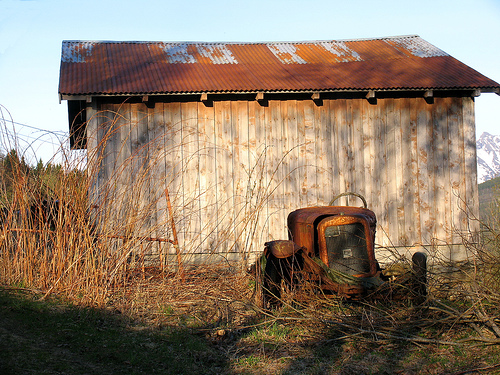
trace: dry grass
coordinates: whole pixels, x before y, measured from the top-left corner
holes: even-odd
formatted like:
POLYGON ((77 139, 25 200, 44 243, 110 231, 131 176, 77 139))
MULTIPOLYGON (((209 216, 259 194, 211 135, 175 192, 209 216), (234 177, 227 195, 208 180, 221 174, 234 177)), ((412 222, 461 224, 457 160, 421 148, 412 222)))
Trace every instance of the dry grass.
MULTIPOLYGON (((169 327, 182 327, 200 336, 228 362, 227 373, 341 374, 398 373, 404 374, 473 373, 497 371, 500 360, 500 293, 498 227, 490 225, 482 246, 467 244, 475 255, 473 261, 456 269, 451 276, 436 267, 429 276, 431 293, 423 305, 415 306, 407 300, 349 302, 310 293, 306 287, 285 298, 283 307, 274 311, 262 311, 254 302, 254 276, 246 272, 247 264, 212 262, 191 267, 176 258, 171 219, 182 229, 188 221, 193 198, 186 198, 165 216, 166 221, 148 229, 148 217, 168 208, 163 192, 146 205, 136 199, 149 181, 155 162, 150 160, 149 167, 136 174, 133 185, 121 174, 101 191, 108 203, 125 202, 124 206, 109 204, 90 209, 86 192, 92 191, 94 173, 82 174, 78 165, 64 165, 56 173, 46 168, 36 176, 19 164, 12 169, 12 189, 0 193, 11 198, 3 201, 4 214, 0 234, 0 284, 10 290, 31 290, 41 301, 56 296, 82 307, 99 307, 131 319, 154 330, 161 331, 169 327), (46 211, 43 199, 58 203, 59 209, 51 220, 39 220, 46 211)), ((249 237, 244 242, 250 242, 264 201, 273 193, 256 182, 248 193, 252 196, 241 210, 241 225, 238 230, 249 237)), ((215 254, 232 248, 227 240, 236 238, 230 227, 219 230, 227 234, 225 243, 212 244, 215 254)), ((128 164, 136 163, 135 155, 131 155, 128 164)), ((211 228, 200 228, 203 233, 211 233, 211 228)), ((258 165, 251 174, 260 174, 258 165)), ((173 190, 173 201, 180 201, 173 190)))

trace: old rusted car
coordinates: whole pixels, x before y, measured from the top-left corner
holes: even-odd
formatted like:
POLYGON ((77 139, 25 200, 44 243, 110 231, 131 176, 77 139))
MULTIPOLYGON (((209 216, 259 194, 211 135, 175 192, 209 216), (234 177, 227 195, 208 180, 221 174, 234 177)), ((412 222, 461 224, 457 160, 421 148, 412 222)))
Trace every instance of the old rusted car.
POLYGON ((280 304, 283 291, 287 289, 291 290, 307 284, 308 290, 319 291, 326 295, 343 297, 349 299, 357 299, 369 297, 383 297, 410 296, 420 303, 426 298, 426 254, 417 251, 412 258, 412 265, 392 268, 385 270, 381 269, 375 257, 375 245, 376 217, 374 212, 368 209, 366 201, 361 195, 354 193, 344 193, 335 198, 329 206, 301 208, 290 213, 288 217, 289 240, 280 240, 267 242, 257 268, 260 272, 257 283, 260 301, 267 309, 280 304), (341 206, 333 206, 334 201, 343 195, 355 195, 363 201, 363 207, 341 206))

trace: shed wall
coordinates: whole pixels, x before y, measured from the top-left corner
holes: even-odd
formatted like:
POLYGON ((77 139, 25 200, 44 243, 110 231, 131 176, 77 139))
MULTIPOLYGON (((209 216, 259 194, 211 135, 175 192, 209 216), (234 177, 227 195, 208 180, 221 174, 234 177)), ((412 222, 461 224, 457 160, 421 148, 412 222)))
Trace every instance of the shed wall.
MULTIPOLYGON (((230 259, 251 258, 254 252, 260 252, 265 241, 287 238, 286 219, 289 212, 302 207, 328 204, 335 195, 349 190, 362 194, 378 217, 377 244, 383 247, 401 247, 447 245, 452 258, 461 258, 458 248, 464 235, 470 240, 478 231, 477 222, 468 219, 478 211, 473 98, 435 98, 433 105, 420 98, 380 99, 373 105, 362 99, 324 100, 320 107, 310 100, 271 100, 266 107, 255 101, 216 101, 211 108, 200 102, 156 103, 153 109, 143 104, 94 104, 88 110, 88 136, 89 164, 95 176, 91 197, 107 230, 115 236, 131 235, 164 239, 172 236, 165 194, 167 190, 173 205, 173 214, 179 235, 181 251, 192 259, 230 259)), ((174 249, 167 246, 160 251, 172 254, 174 249)), ((160 250, 159 242, 151 247, 152 252, 160 250)))

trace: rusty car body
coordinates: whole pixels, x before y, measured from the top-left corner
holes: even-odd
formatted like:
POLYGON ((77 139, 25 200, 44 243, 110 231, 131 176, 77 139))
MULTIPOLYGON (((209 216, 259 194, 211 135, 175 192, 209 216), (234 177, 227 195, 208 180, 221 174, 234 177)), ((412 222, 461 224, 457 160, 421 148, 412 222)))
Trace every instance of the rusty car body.
POLYGON ((417 251, 412 257, 413 265, 397 275, 381 269, 375 255, 376 214, 368 209, 364 198, 353 192, 339 195, 354 195, 362 199, 365 207, 337 206, 310 207, 298 209, 290 213, 287 221, 290 239, 267 242, 259 264, 261 275, 259 283, 261 303, 266 307, 271 307, 280 303, 283 287, 291 289, 302 284, 313 285, 325 294, 351 299, 356 299, 372 296, 393 297, 398 294, 412 295, 420 304, 426 295, 426 254, 417 251))

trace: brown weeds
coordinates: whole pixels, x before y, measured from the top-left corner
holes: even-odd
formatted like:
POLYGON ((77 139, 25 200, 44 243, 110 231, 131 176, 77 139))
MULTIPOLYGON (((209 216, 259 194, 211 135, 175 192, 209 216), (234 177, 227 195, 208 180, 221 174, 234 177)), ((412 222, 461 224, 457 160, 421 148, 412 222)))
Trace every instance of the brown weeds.
MULTIPOLYGON (((470 262, 443 267, 437 258, 428 261, 434 265, 429 274, 429 295, 421 306, 407 300, 369 300, 352 302, 326 296, 305 285, 285 295, 282 308, 272 311, 262 311, 254 302, 255 276, 246 272, 258 222, 263 220, 262 207, 277 188, 263 182, 262 172, 266 166, 265 153, 257 157, 256 164, 248 173, 249 182, 244 201, 232 214, 238 223, 225 227, 222 219, 227 213, 220 211, 213 221, 203 222, 196 217, 200 199, 205 199, 207 213, 211 209, 209 197, 200 189, 182 197, 175 182, 189 167, 190 160, 180 163, 176 148, 160 137, 150 139, 121 160, 121 165, 106 170, 115 173, 104 180, 101 167, 111 163, 111 153, 119 151, 110 147, 122 126, 132 134, 133 129, 116 114, 108 115, 111 130, 104 134, 97 153, 88 156, 87 164, 54 166, 47 165, 35 172, 24 164, 22 158, 11 158, 10 171, 2 170, 4 183, 0 188, 2 208, 0 236, 0 283, 5 286, 41 291, 43 298, 54 294, 84 305, 102 306, 134 317, 157 327, 181 325, 195 329, 216 344, 224 346, 227 356, 240 366, 244 357, 293 358, 312 345, 334 345, 339 351, 338 356, 345 359, 351 347, 376 343, 398 348, 410 344, 416 347, 500 345, 500 316, 498 228, 490 224, 481 244, 466 244, 474 255, 470 262), (171 155, 173 175, 159 177, 158 172, 167 155, 171 155), (157 159, 144 158, 145 147, 162 149, 157 159), (232 262, 227 255, 239 247, 242 263, 232 262), (195 253, 204 253, 204 261, 195 261, 195 253), (180 240, 175 238, 175 227, 179 228, 180 240), (171 195, 165 196, 165 183, 171 195), (173 200, 168 208, 168 198, 173 200)), ((167 138, 175 138, 177 134, 167 134, 167 138)))

